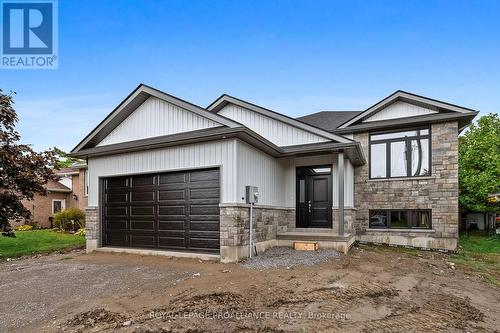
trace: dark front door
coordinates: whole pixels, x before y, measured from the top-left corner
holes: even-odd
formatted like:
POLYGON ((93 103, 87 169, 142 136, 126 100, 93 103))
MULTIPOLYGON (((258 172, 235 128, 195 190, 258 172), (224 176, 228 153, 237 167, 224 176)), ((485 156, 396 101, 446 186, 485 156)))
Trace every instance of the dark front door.
POLYGON ((297 189, 296 198, 297 196, 296 209, 297 213, 296 220, 297 227, 302 228, 332 228, 332 178, 330 166, 316 166, 318 167, 297 168, 297 189))
POLYGON ((103 200, 104 244, 114 246, 209 252, 219 252, 219 226, 220 222, 219 213, 219 200, 220 194, 218 169, 209 169, 167 173, 160 173, 109 178, 103 180, 103 200))

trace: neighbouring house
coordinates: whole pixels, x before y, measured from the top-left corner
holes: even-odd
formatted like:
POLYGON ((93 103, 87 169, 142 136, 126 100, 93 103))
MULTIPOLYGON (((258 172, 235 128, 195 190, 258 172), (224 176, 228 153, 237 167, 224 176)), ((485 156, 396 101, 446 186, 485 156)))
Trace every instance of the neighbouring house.
POLYGON ((228 95, 223 95, 204 108, 141 84, 74 148, 71 155, 88 160, 89 190, 87 217, 87 248, 89 252, 102 247, 126 249, 137 248, 214 254, 224 262, 236 261, 249 256, 249 203, 258 191, 258 201, 253 208, 253 250, 259 252, 273 246, 289 246, 296 241, 314 241, 324 248, 333 248, 346 252, 355 241, 383 243, 449 250, 456 250, 459 224, 458 197, 458 135, 478 113, 474 110, 401 91, 396 92, 363 111, 325 111, 294 119, 285 115, 228 95), (248 196, 246 186, 257 186, 248 196))
MULTIPOLYGON (((46 195, 42 195, 36 194, 32 200, 23 200, 23 205, 32 213, 32 220, 28 223, 37 225, 43 228, 49 228, 53 226, 52 216, 57 212, 72 207, 77 208, 81 210, 85 210, 87 206, 87 191, 86 178, 87 166, 84 164, 79 164, 57 170, 56 174, 60 177, 60 181, 50 181, 45 185, 46 191, 46 195)), ((27 223, 28 221, 20 220, 10 222, 13 227, 27 223)))

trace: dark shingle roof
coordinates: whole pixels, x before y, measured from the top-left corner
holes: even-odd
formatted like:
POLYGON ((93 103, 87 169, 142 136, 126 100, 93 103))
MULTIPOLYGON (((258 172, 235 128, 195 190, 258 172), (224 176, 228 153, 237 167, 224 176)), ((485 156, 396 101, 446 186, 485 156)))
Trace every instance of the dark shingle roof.
POLYGON ((351 119, 364 111, 322 111, 316 113, 296 118, 299 120, 308 124, 328 131, 332 131, 347 121, 351 119))

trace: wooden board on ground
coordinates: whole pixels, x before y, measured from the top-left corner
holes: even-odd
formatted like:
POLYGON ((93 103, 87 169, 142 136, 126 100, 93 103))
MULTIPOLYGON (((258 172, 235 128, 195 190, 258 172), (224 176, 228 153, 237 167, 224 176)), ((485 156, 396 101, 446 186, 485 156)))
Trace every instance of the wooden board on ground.
POLYGON ((297 241, 295 242, 294 243, 294 248, 295 250, 304 251, 316 251, 319 247, 317 242, 311 242, 297 241))

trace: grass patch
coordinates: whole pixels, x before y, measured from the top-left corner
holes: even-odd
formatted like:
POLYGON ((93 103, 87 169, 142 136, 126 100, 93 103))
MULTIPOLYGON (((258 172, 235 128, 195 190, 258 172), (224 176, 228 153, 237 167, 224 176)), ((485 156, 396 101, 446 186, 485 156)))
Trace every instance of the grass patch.
POLYGON ((31 231, 20 231, 15 233, 16 237, 15 238, 5 237, 0 235, 0 259, 4 259, 26 255, 51 252, 61 250, 67 250, 82 247, 85 245, 85 237, 55 232, 48 230, 35 230, 31 231))
POLYGON ((489 236, 481 233, 472 233, 469 238, 465 234, 460 236, 459 243, 459 252, 451 257, 451 259, 456 265, 461 267, 468 271, 478 274, 491 284, 499 288, 500 288, 500 236, 496 235, 489 236))

